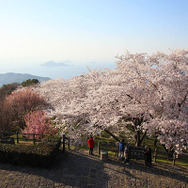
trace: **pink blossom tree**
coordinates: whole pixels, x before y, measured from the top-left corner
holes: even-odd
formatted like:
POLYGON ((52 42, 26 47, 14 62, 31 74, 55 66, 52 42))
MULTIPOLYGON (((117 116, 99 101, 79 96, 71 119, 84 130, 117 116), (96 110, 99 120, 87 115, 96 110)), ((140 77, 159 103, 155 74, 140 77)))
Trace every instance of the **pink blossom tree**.
MULTIPOLYGON (((22 133, 39 134, 43 135, 48 134, 53 135, 57 133, 59 129, 54 127, 49 119, 48 117, 47 119, 46 113, 40 110, 37 111, 31 112, 25 115, 25 118, 26 126, 22 132, 22 133)), ((26 137, 32 137, 32 135, 28 136, 27 134, 26 137)), ((35 136, 38 138, 41 136, 35 136)))
POLYGON ((46 107, 48 105, 47 104, 44 98, 40 96, 40 94, 33 90, 29 88, 22 88, 14 91, 4 99, 3 104, 3 116, 2 114, 3 124, 4 124, 12 131, 16 131, 25 126, 24 118, 25 114, 26 114, 33 110, 42 109, 46 107))
POLYGON ((116 62, 116 68, 111 70, 92 70, 87 74, 67 80, 52 80, 40 84, 36 90, 40 92, 52 105, 54 110, 49 109, 48 114, 55 115, 58 123, 75 138, 79 139, 81 135, 99 132, 103 130, 109 131, 115 135, 121 130, 125 130, 125 125, 131 123, 136 133, 136 144, 139 146, 147 133, 155 134, 160 141, 164 144, 166 148, 179 152, 186 146, 188 139, 188 130, 187 126, 188 112, 187 106, 188 84, 188 50, 177 50, 170 54, 158 53, 150 56, 146 54, 132 54, 128 53, 117 58, 120 60, 116 62), (144 132, 142 138, 140 132, 144 132))

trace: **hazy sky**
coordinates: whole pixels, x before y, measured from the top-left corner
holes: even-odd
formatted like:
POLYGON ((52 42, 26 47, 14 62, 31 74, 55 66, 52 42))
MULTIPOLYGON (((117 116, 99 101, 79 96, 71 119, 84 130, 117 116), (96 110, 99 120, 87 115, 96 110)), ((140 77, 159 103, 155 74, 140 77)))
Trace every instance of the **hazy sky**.
POLYGON ((96 63, 96 65, 103 64, 107 65, 112 63, 117 59, 113 58, 118 54, 121 55, 127 50, 134 53, 141 52, 152 53, 158 51, 168 52, 168 49, 188 48, 188 1, 186 0, 0 0, 0 72, 9 72, 17 69, 12 69, 12 67, 20 67, 36 65, 52 60, 58 62, 68 60, 77 66, 96 63))

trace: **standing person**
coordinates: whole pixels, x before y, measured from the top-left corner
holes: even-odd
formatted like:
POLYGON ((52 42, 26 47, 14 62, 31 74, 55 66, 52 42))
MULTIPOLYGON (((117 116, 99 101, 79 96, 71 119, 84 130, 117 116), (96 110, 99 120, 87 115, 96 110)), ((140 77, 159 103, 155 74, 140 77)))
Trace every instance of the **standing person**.
POLYGON ((89 154, 92 155, 93 155, 94 141, 92 136, 89 137, 91 138, 87 140, 89 148, 89 154))
POLYGON ((125 145, 124 140, 123 138, 122 140, 119 144, 119 158, 122 159, 124 158, 124 149, 125 145))
POLYGON ((129 165, 130 161, 130 148, 128 143, 125 147, 125 151, 124 149, 125 155, 124 153, 125 157, 125 161, 124 162, 129 165))
POLYGON ((152 159, 151 152, 152 154, 151 149, 151 148, 146 146, 145 149, 144 153, 145 157, 145 163, 146 167, 149 167, 147 168, 151 167, 152 163, 152 159))

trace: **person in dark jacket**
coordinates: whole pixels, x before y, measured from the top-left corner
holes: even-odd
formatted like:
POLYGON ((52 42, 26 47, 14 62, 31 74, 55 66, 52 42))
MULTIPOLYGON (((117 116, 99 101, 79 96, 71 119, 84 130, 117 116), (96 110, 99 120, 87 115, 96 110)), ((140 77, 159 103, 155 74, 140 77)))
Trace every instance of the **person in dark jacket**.
POLYGON ((89 154, 92 155, 93 155, 94 141, 92 136, 91 135, 90 139, 87 140, 89 148, 89 154))
POLYGON ((145 163, 146 167, 151 167, 152 163, 152 157, 151 153, 152 155, 151 148, 150 147, 146 147, 144 153, 145 159, 145 163))
POLYGON ((122 139, 122 140, 119 144, 119 158, 122 159, 124 158, 124 150, 125 146, 124 139, 122 139))
POLYGON ((130 161, 130 148, 129 144, 126 144, 124 152, 125 160, 124 159, 125 164, 129 165, 130 161))

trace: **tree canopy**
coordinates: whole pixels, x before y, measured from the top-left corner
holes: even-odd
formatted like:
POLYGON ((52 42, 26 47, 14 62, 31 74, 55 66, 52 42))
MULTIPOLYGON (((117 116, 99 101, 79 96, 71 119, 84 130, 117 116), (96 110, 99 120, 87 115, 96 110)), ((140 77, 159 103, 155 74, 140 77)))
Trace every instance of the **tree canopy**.
POLYGON ((40 83, 38 79, 29 79, 27 80, 22 82, 21 85, 24 87, 32 86, 36 84, 40 83))
POLYGON ((116 68, 111 70, 110 69, 102 70, 92 70, 87 74, 76 77, 66 80, 52 80, 42 83, 36 88, 46 99, 53 107, 53 109, 48 109, 48 114, 56 116, 56 120, 73 138, 78 140, 83 134, 98 133, 104 130, 109 130, 115 133, 125 128, 126 123, 131 123, 137 133, 137 139, 138 143, 142 141, 140 137, 140 132, 155 134, 163 145, 164 143, 167 149, 171 149, 177 152, 181 152, 186 146, 188 141, 188 102, 187 98, 188 94, 188 50, 178 50, 168 54, 159 52, 153 55, 141 54, 132 54, 128 52, 124 55, 117 57, 116 68))
POLYGON ((3 131, 17 131, 21 129, 19 128, 24 128, 25 126, 24 116, 31 111, 43 109, 47 104, 44 98, 39 95, 36 91, 33 91, 29 88, 22 88, 12 92, 10 95, 6 96, 6 97, 2 103, 1 118, 2 124, 0 127, 3 131))

